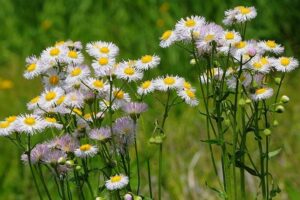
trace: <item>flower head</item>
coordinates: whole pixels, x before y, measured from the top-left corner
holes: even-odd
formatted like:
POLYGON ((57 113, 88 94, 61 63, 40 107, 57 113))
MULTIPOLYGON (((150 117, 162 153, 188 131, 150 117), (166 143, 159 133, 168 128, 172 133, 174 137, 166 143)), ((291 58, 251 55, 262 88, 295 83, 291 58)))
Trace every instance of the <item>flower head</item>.
POLYGON ((118 190, 124 188, 127 184, 128 186, 129 180, 130 179, 126 176, 121 174, 117 175, 119 174, 112 176, 111 176, 109 180, 106 181, 105 185, 108 190, 118 190))
POLYGON ((78 148, 75 151, 75 155, 78 157, 82 158, 89 157, 93 157, 97 154, 98 150, 99 149, 95 146, 88 144, 84 144, 82 145, 78 148))

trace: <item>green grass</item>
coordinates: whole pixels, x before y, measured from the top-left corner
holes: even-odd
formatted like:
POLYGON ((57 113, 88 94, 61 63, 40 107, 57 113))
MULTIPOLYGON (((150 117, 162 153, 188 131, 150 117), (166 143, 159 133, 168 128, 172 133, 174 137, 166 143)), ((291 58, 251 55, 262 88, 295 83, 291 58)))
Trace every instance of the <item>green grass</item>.
MULTIPOLYGON (((204 16, 208 19, 220 23, 223 16, 223 11, 240 3, 240 1, 221 0, 199 1, 194 0, 182 1, 171 1, 139 0, 135 1, 127 0, 105 1, 81 0, 40 0, 32 1, 16 0, 10 1, 0 0, 0 20, 2 24, 0 34, 0 78, 11 79, 15 86, 9 90, 0 90, 0 117, 26 112, 26 102, 41 91, 39 80, 26 81, 22 76, 26 56, 38 54, 41 50, 59 40, 79 40, 85 43, 89 41, 100 40, 111 41, 117 44, 121 49, 120 58, 136 58, 147 53, 155 53, 162 57, 162 64, 153 74, 164 73, 179 74, 194 82, 197 78, 192 74, 193 69, 189 64, 189 57, 176 47, 165 49, 158 48, 159 38, 164 30, 172 28, 176 22, 182 17, 194 14, 204 16)), ((212 171, 206 144, 199 141, 206 138, 204 121, 195 110, 182 105, 179 109, 174 110, 167 122, 167 137, 164 155, 166 159, 164 163, 164 199, 199 199, 200 194, 205 199, 217 199, 216 194, 206 186, 206 182, 212 186, 216 186, 212 171)), ((298 199, 300 194, 300 183, 298 166, 300 165, 299 144, 300 134, 300 96, 296 94, 300 88, 298 82, 300 72, 292 72, 285 82, 284 93, 291 97, 291 103, 287 105, 287 110, 279 118, 280 126, 276 129, 271 145, 274 149, 282 147, 283 151, 271 161, 271 170, 282 189, 282 194, 276 199, 298 199)), ((300 49, 299 28, 298 24, 300 17, 299 10, 300 2, 296 0, 285 0, 277 1, 257 0, 246 3, 256 6, 258 10, 258 16, 251 25, 247 35, 256 38, 272 38, 285 45, 289 55, 294 55, 299 58, 300 49)), ((0 138, 0 199, 37 199, 28 169, 23 173, 17 149, 4 138, 0 138)), ((139 133, 139 149, 146 147, 142 159, 142 167, 145 172, 147 156, 157 157, 157 149, 147 144, 147 140, 151 133, 148 128, 154 120, 159 117, 160 111, 156 110, 148 113, 144 120, 144 125, 139 133)), ((147 183, 146 174, 143 174, 142 185, 142 190, 147 192, 147 183)), ((158 164, 154 161, 151 165, 155 173, 158 164)), ((157 184, 155 174, 153 174, 153 185, 157 184)), ((151 101, 151 105, 157 105, 151 101)))

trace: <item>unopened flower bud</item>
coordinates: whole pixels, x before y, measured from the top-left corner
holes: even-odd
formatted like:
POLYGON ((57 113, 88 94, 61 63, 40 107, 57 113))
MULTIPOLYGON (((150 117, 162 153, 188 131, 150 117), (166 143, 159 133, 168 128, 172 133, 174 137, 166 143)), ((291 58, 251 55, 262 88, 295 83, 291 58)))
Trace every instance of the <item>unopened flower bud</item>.
POLYGON ((251 104, 252 103, 251 99, 247 98, 249 99, 246 99, 245 103, 247 104, 251 104))
POLYGON ((225 119, 224 122, 224 123, 226 126, 230 126, 230 120, 229 119, 225 119))
POLYGON ((221 67, 221 65, 218 61, 214 61, 214 66, 217 67, 221 67))
POLYGON ((134 200, 141 200, 143 199, 139 196, 134 196, 134 200))
POLYGON ((271 130, 269 129, 265 129, 263 132, 265 136, 267 136, 271 135, 271 130))
POLYGON ((276 112, 278 113, 282 113, 286 110, 285 109, 282 105, 278 105, 275 109, 276 112))
POLYGON ((273 126, 275 127, 279 125, 279 122, 276 120, 273 121, 273 126))
POLYGON ((63 165, 66 163, 66 159, 64 157, 60 157, 58 160, 58 164, 63 165))
POLYGON ((190 62, 191 65, 195 65, 196 64, 196 60, 195 59, 191 59, 190 62))
POLYGON ((100 197, 96 197, 96 199, 94 200, 104 200, 104 198, 100 197))
POLYGON ((278 77, 276 79, 275 77, 275 82, 278 86, 280 84, 281 80, 282 79, 278 77))
POLYGON ((77 165, 75 169, 78 171, 82 170, 81 169, 81 166, 79 165, 77 165))
POLYGON ((133 198, 131 194, 128 193, 124 195, 124 200, 133 200, 133 198))
POLYGON ((238 104, 241 106, 245 106, 246 102, 244 99, 239 99, 238 104))
POLYGON ((72 160, 67 160, 66 162, 66 166, 67 165, 71 167, 74 166, 74 161, 72 160))
POLYGON ((284 95, 283 95, 280 100, 282 103, 288 103, 290 99, 289 98, 288 96, 284 95))
POLYGON ((254 57, 256 54, 257 53, 255 48, 249 48, 247 53, 250 57, 254 57))

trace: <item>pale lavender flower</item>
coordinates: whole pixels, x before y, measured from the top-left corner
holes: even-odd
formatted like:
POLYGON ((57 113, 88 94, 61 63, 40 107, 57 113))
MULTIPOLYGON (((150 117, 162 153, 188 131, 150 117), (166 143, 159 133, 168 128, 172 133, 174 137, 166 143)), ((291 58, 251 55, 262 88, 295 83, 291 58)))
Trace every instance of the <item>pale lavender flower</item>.
POLYGON ((46 163, 56 164, 60 158, 66 158, 67 156, 67 154, 66 153, 62 151, 57 149, 52 149, 54 150, 47 151, 43 157, 42 160, 46 163))
POLYGON ((111 138, 111 131, 109 127, 102 127, 100 128, 92 129, 89 134, 89 137, 94 140, 103 141, 109 138, 111 138))
POLYGON ((122 108, 122 110, 128 114, 133 115, 141 114, 141 113, 145 112, 148 108, 147 104, 143 103, 134 102, 130 102, 125 104, 124 104, 122 108))
MULTIPOLYGON (((39 162, 43 160, 45 156, 46 155, 47 155, 50 150, 48 147, 48 145, 44 144, 38 144, 31 150, 30 155, 30 159, 32 164, 34 164, 39 162)), ((21 157, 22 158, 20 159, 26 163, 28 163, 28 156, 25 152, 21 157)))
POLYGON ((61 137, 58 137, 49 142, 48 145, 50 148, 54 148, 59 149, 67 153, 72 152, 73 152, 80 146, 79 141, 75 138, 68 134, 61 137))
POLYGON ((120 151, 123 151, 126 146, 133 143, 135 136, 136 126, 134 122, 134 120, 129 117, 123 117, 117 119, 113 127, 113 133, 114 133, 116 137, 115 138, 120 145, 120 151))

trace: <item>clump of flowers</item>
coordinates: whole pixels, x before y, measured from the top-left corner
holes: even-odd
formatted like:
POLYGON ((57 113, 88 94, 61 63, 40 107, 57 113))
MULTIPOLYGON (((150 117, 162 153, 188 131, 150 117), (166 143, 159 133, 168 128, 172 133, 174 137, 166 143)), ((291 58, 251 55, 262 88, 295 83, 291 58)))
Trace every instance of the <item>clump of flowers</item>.
MULTIPOLYGON (((169 111, 171 107, 184 102, 193 106, 198 104, 192 86, 181 77, 169 75, 143 81, 144 72, 159 66, 160 60, 158 55, 145 55, 136 60, 124 60, 118 61, 119 48, 111 42, 98 41, 88 43, 85 49, 92 61, 88 64, 84 58, 84 50, 81 42, 66 41, 57 43, 53 46, 47 48, 38 56, 32 56, 26 59, 26 68, 24 74, 25 79, 41 78, 44 90, 40 94, 33 98, 27 103, 28 113, 17 116, 11 116, 0 122, 0 135, 7 137, 23 150, 22 161, 29 165, 38 194, 41 199, 44 190, 49 200, 55 198, 69 199, 75 194, 74 186, 80 199, 108 198, 119 199, 128 193, 139 195, 140 191, 140 172, 137 141, 138 123, 140 116, 148 110, 148 106, 144 101, 148 94, 155 92, 167 93, 167 102, 163 96, 160 101, 165 107, 162 125, 157 123, 152 137, 164 137, 163 128, 169 111), (57 195, 51 193, 45 180, 49 175, 57 185, 57 195), (37 143, 34 137, 39 134, 45 134, 47 139, 37 143), (133 172, 131 157, 135 158, 137 171, 133 172), (135 149, 134 157, 130 151, 131 147, 135 149), (132 184, 132 179, 137 182, 137 186, 132 184)), ((159 174, 161 182, 161 170, 159 174)))
MULTIPOLYGON (((165 48, 175 44, 183 48, 192 58, 190 63, 194 66, 190 70, 195 72, 199 81, 198 87, 201 94, 202 106, 198 113, 206 117, 207 139, 202 142, 208 143, 214 171, 220 183, 219 189, 215 189, 223 199, 246 199, 247 195, 245 177, 245 172, 257 178, 257 197, 267 200, 272 198, 280 191, 275 183, 275 177, 270 174, 269 159, 280 151, 270 147, 270 141, 272 137, 272 130, 275 126, 273 121, 277 113, 281 113, 285 110, 283 104, 289 101, 287 96, 279 97, 280 91, 285 75, 298 67, 298 62, 294 57, 282 56, 285 47, 273 40, 254 40, 246 37, 247 24, 257 16, 256 8, 252 7, 239 6, 225 12, 224 24, 229 27, 224 28, 213 22, 206 21, 204 17, 196 16, 187 17, 179 20, 173 30, 168 30, 163 33, 160 39, 160 47, 165 48), (258 157, 250 151, 254 143, 260 155, 258 157), (220 176, 217 166, 219 160, 223 170, 220 176), (220 160, 214 150, 218 148, 221 152, 220 160)), ((178 94, 184 98, 195 96, 190 88, 178 94)))

